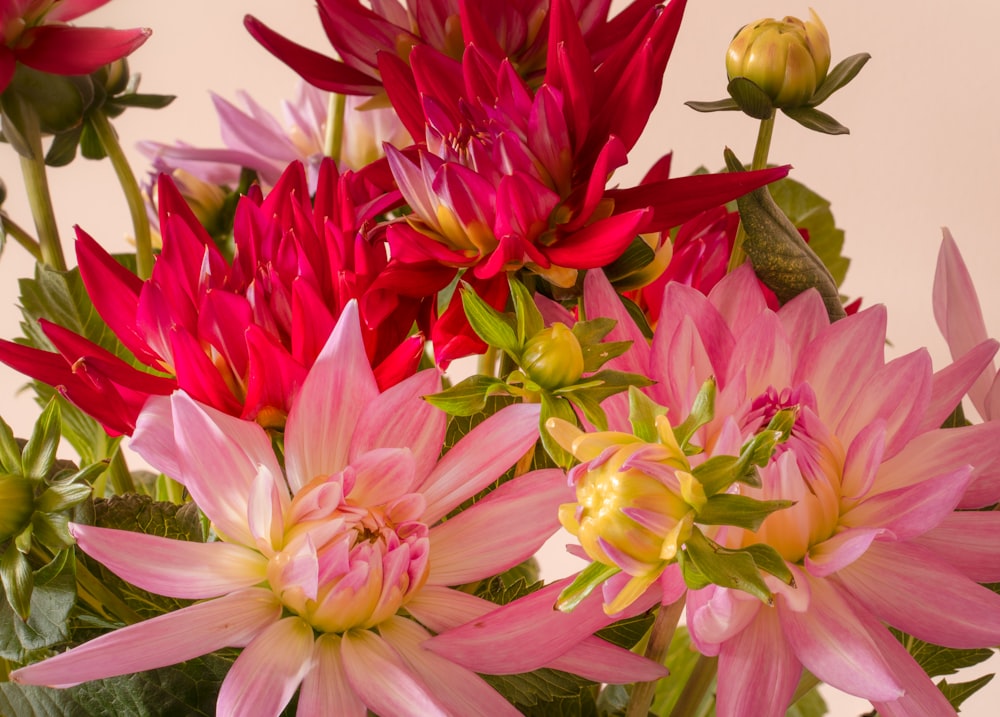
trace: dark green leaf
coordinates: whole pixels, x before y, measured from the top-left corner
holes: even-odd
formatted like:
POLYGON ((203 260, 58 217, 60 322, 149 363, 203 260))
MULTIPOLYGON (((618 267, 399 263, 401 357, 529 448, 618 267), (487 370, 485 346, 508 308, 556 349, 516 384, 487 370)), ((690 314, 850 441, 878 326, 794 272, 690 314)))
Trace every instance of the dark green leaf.
POLYGON ((68 618, 76 600, 75 564, 72 558, 72 550, 63 550, 50 563, 35 571, 33 577, 34 584, 30 598, 30 616, 26 622, 17 617, 6 599, 0 601, 0 657, 14 662, 23 663, 31 653, 48 648, 65 641, 69 634, 67 624, 68 618))
POLYGON ((939 688, 954 708, 957 710, 966 699, 978 691, 993 679, 994 674, 988 674, 973 680, 961 683, 948 683, 946 679, 937 684, 939 688))
POLYGON ((963 407, 961 401, 951 414, 946 418, 941 427, 944 428, 953 428, 971 425, 971 423, 965 416, 963 407))
POLYGON ((653 612, 648 612, 632 617, 623 619, 595 633, 599 637, 620 647, 631 649, 649 632, 654 620, 653 612))
POLYGON ((56 453, 61 435, 61 424, 58 403, 50 400, 33 428, 32 434, 22 452, 21 460, 22 466, 22 475, 32 478, 43 478, 47 476, 55 463, 56 453))
POLYGON ((978 649, 960 649, 943 647, 926 642, 900 632, 896 630, 892 630, 923 670, 931 677, 955 674, 958 670, 979 664, 990 658, 993 654, 993 650, 984 648, 978 649))
POLYGON ((561 671, 544 668, 529 673, 510 675, 481 675, 487 682, 525 715, 553 715, 572 714, 559 711, 560 707, 547 703, 556 703, 566 700, 577 700, 582 692, 594 685, 590 681, 561 671))
POLYGON ((586 419, 600 431, 607 430, 607 416, 600 404, 601 398, 601 392, 597 389, 582 390, 564 393, 563 396, 581 411, 586 419))
POLYGON ((471 326, 478 336, 489 345, 503 350, 513 357, 519 357, 521 345, 518 341, 515 327, 511 317, 497 311, 479 297, 469 285, 465 284, 461 292, 461 298, 465 312, 471 326))
MULTIPOLYGON (((836 284, 827 268, 803 240, 797 230, 775 203, 766 187, 747 193, 738 200, 741 217, 747 236, 743 246, 759 278, 774 291, 780 301, 786 302, 810 288, 816 288, 823 299, 829 316, 834 320, 845 317, 836 284)), ((729 171, 742 171, 742 165, 728 148, 725 155, 729 171)))
POLYGON ((761 501, 748 496, 725 493, 721 493, 710 497, 704 507, 698 511, 697 522, 706 525, 732 525, 754 531, 758 530, 762 522, 773 513, 793 505, 794 501, 781 500, 761 501))
POLYGON ((602 269, 609 281, 613 283, 624 279, 644 268, 654 261, 656 254, 653 248, 640 236, 636 236, 621 255, 610 264, 602 269))
POLYGON ((856 76, 871 57, 869 53, 860 53, 848 57, 841 61, 829 71, 826 77, 809 100, 810 106, 817 106, 830 97, 833 93, 846 85, 856 76))
POLYGON ((636 325, 644 337, 651 340, 654 335, 644 311, 633 301, 619 294, 619 298, 628 312, 630 317, 636 325))
POLYGON ((9 425, 0 418, 0 468, 3 472, 11 474, 18 473, 21 468, 21 449, 14 437, 12 430, 9 425))
POLYGON ((786 713, 786 717, 822 717, 828 713, 828 708, 823 698, 818 689, 813 689, 791 705, 786 713))
POLYGON ((477 374, 467 378, 455 385, 436 394, 424 396, 425 400, 449 414, 463 416, 470 416, 483 410, 489 397, 503 392, 505 384, 502 380, 494 377, 477 374))
POLYGON ((849 129, 831 116, 813 107, 799 107, 797 108, 789 108, 782 110, 786 115, 808 129, 822 133, 832 135, 849 134, 849 129))
POLYGON ((474 595, 499 605, 505 605, 534 592, 543 587, 542 581, 529 582, 523 579, 519 579, 512 581, 506 581, 498 575, 478 585, 474 595))
POLYGON ((727 90, 731 97, 743 112, 756 119, 763 120, 770 118, 774 112, 774 108, 770 98, 760 87, 750 80, 744 77, 735 77, 728 83, 727 90))
POLYGON ((735 100, 731 98, 722 99, 715 101, 685 101, 685 105, 699 112, 737 111, 741 109, 735 100))

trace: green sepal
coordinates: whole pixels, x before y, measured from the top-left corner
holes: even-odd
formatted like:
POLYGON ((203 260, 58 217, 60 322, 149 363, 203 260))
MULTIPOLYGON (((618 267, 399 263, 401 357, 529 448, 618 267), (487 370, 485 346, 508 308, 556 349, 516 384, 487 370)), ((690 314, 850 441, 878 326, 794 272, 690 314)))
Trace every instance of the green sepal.
POLYGON ((583 412, 585 418, 600 431, 608 430, 607 416, 600 404, 600 401, 590 394, 582 391, 566 393, 562 397, 569 401, 583 412))
POLYGON ((630 243, 622 254, 610 264, 603 267, 602 270, 609 281, 613 283, 626 278, 643 269, 655 260, 656 253, 641 236, 636 236, 630 243))
MULTIPOLYGON (((777 206, 765 187, 750 192, 738 200, 740 215, 747 234, 743 247, 751 261, 756 274, 777 296, 783 304, 811 287, 817 289, 832 321, 843 318, 845 314, 836 285, 828 269, 804 241, 794 226, 777 206)), ((742 164, 728 148, 725 152, 727 168, 731 171, 743 171, 742 164)))
POLYGON ((572 331, 582 346, 592 344, 596 344, 600 342, 613 330, 617 323, 615 319, 603 317, 581 321, 577 321, 572 328, 572 331))
POLYGON ((457 384, 438 393, 423 396, 424 400, 451 415, 469 416, 484 410, 488 397, 505 392, 505 384, 501 379, 489 376, 477 374, 463 380, 457 384))
POLYGON ((791 587, 795 587, 794 577, 786 562, 774 548, 764 543, 756 543, 744 547, 738 550, 750 555, 759 569, 772 575, 791 587))
POLYGON ((60 167, 69 165, 76 158, 77 148, 82 138, 83 127, 81 126, 54 136, 45 155, 45 165, 52 167, 60 167))
MULTIPOLYGON (((79 126, 87 109, 94 99, 94 88, 89 76, 63 76, 43 72, 18 63, 15 73, 0 99, 5 114, 9 114, 14 123, 23 122, 25 112, 35 112, 40 132, 47 134, 58 134, 79 126)), ((25 128, 22 124, 19 129, 22 133, 25 128)))
POLYGON ((515 311, 517 330, 518 353, 527 341, 545 328, 544 320, 529 291, 522 283, 511 277, 509 283, 515 311))
POLYGON ((22 466, 21 455, 21 450, 13 434, 12 428, 0 417, 0 468, 3 472, 12 474, 20 472, 22 466))
POLYGON ((149 109, 161 109, 167 107, 176 99, 176 95, 150 94, 141 94, 132 92, 115 96, 107 101, 105 107, 118 107, 122 110, 131 107, 149 109))
POLYGON ((518 357, 522 346, 518 341, 515 327, 512 318, 495 310, 477 295, 470 285, 464 282, 460 293, 466 316, 472 328, 481 339, 489 345, 503 350, 513 357, 518 357))
POLYGON ((50 400, 33 428, 32 434, 24 448, 21 455, 22 475, 31 478, 43 479, 48 475, 55 463, 56 454, 61 436, 61 423, 58 405, 55 400, 50 400))
POLYGON ((44 513, 35 511, 32 521, 32 540, 55 550, 60 550, 72 544, 73 542, 68 530, 69 516, 65 513, 44 513))
POLYGON ((716 382, 714 377, 710 377, 704 382, 695 398, 689 415, 683 422, 674 427, 674 433, 681 448, 686 450, 690 439, 697 430, 711 421, 714 416, 714 407, 716 392, 716 382))
POLYGON ((79 138, 81 155, 88 159, 98 161, 107 158, 107 152, 98 132, 94 127, 90 120, 84 122, 79 138))
POLYGON ((568 401, 544 392, 541 394, 540 429, 540 437, 545 450, 556 465, 565 470, 569 469, 576 462, 574 456, 563 448, 558 443, 551 435, 546 427, 546 423, 550 417, 560 418, 574 425, 578 425, 578 419, 572 407, 568 401))
POLYGON ((727 91, 738 106, 744 113, 756 119, 763 120, 769 119, 774 114, 774 107, 770 97, 757 84, 745 77, 735 77, 727 84, 727 91))
POLYGON ((660 439, 656 425, 656 419, 667 414, 667 409, 660 405, 636 388, 630 386, 628 390, 629 406, 629 420, 635 436, 646 443, 656 443, 660 439))
POLYGON ((597 371, 608 361, 621 355, 627 352, 632 345, 632 341, 622 341, 620 342, 610 342, 582 345, 582 351, 584 359, 584 372, 589 373, 597 371))
POLYGON ((30 565, 26 557, 17 549, 12 541, 7 547, 0 558, 0 577, 8 603, 22 621, 27 621, 30 616, 30 600, 33 587, 34 579, 30 565))
POLYGON ((614 566, 609 566, 594 560, 588 566, 578 573, 572 583, 561 592, 556 601, 556 608, 563 612, 570 612, 574 609, 591 593, 608 579, 621 572, 621 568, 614 566))
POLYGON ((698 112, 706 113, 722 111, 737 111, 741 110, 740 106, 732 97, 713 101, 687 101, 683 104, 698 112))
POLYGON ((18 551, 25 555, 29 553, 31 549, 33 534, 33 525, 29 523, 15 538, 13 542, 18 551))
POLYGON ((725 493, 720 493, 710 497, 707 502, 697 513, 697 523, 709 525, 730 525, 753 531, 758 530, 763 521, 773 513, 791 506, 795 501, 783 500, 762 501, 747 496, 725 493))
POLYGON ((695 528, 690 538, 685 542, 684 553, 703 576, 712 583, 722 587, 741 590, 754 596, 769 605, 773 605, 773 597, 766 585, 752 556, 745 552, 725 548, 708 539, 701 531, 695 528))
POLYGON ((813 107, 804 106, 795 108, 789 108, 782 110, 786 115, 808 129, 830 135, 838 135, 849 134, 849 129, 831 116, 813 107))
POLYGON ((756 472, 749 460, 749 456, 741 457, 726 455, 719 455, 710 458, 692 469, 691 473, 701 484, 707 497, 713 496, 724 491, 735 482, 741 482, 756 487, 760 487, 760 482, 756 472))
POLYGON ((841 61, 829 71, 827 75, 808 101, 808 105, 813 107, 817 106, 826 100, 835 92, 848 84, 856 76, 872 56, 867 53, 859 53, 848 57, 841 61))
POLYGON ((49 486, 36 500, 36 509, 45 513, 65 510, 78 504, 91 495, 91 486, 84 483, 61 483, 49 486))

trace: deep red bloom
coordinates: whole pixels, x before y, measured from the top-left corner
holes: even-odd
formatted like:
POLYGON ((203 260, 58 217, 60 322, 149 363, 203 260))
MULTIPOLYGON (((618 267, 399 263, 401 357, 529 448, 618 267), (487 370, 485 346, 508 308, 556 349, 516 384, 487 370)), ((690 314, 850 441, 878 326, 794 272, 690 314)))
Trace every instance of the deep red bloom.
POLYGON ((59 355, 0 341, 0 360, 41 381, 57 386, 73 403, 102 422, 110 433, 132 433, 139 410, 150 395, 168 393, 178 386, 197 399, 227 413, 270 426, 282 426, 290 403, 348 301, 361 299, 365 346, 383 389, 415 371, 424 344, 420 336, 408 338, 420 306, 378 280, 387 263, 384 242, 371 240, 366 229, 397 197, 369 177, 347 173, 339 177, 332 160, 321 166, 315 203, 311 203, 304 166, 292 163, 266 198, 258 191, 240 199, 234 222, 235 259, 228 263, 167 177, 161 177, 158 190, 163 249, 148 281, 141 281, 122 266, 83 231, 78 230, 77 253, 82 279, 99 314, 137 360, 159 373, 154 374, 134 368, 85 339, 49 322, 42 326, 59 355))

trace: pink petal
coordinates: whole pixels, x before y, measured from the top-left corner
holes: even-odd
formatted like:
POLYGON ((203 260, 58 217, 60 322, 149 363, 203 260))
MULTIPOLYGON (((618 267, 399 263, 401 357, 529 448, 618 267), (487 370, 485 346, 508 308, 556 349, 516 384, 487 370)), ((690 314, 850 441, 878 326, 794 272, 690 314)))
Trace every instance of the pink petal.
POLYGON ((83 551, 103 564, 124 580, 151 592, 176 598, 197 599, 216 597, 238 589, 250 587, 265 580, 267 560, 257 552, 238 545, 221 542, 201 543, 167 538, 122 530, 103 528, 70 523, 69 530, 83 551))
POLYGON ((851 564, 865 553, 874 539, 885 531, 878 528, 862 528, 845 530, 826 540, 810 548, 805 559, 805 566, 809 573, 817 577, 826 577, 851 564))
POLYGON ((874 491, 884 492, 912 485, 917 485, 941 475, 949 474, 957 467, 970 464, 980 470, 989 469, 996 459, 996 446, 1000 439, 1000 421, 970 426, 932 430, 922 434, 918 440, 911 441, 900 453, 883 463, 873 487, 874 491))
POLYGON ((366 630, 354 630, 344 634, 342 641, 342 661, 351 687, 369 709, 375 713, 417 717, 447 717, 450 713, 437 700, 429 688, 389 644, 373 632, 366 630))
POLYGON ((172 402, 170 396, 152 396, 145 404, 137 419, 136 424, 129 446, 152 466, 164 474, 175 479, 181 474, 180 456, 177 444, 173 437, 173 415, 172 402))
POLYGON ((356 473, 355 483, 348 495, 354 505, 374 506, 383 505, 411 491, 416 480, 412 454, 408 448, 378 448, 363 454, 350 464, 356 473))
POLYGON ((745 628, 732 638, 724 642, 720 651, 718 668, 717 713, 720 717, 740 717, 752 715, 778 715, 785 714, 801 675, 801 665, 784 638, 776 609, 762 608, 745 628))
POLYGON ((171 665, 227 647, 243 647, 268 626, 279 619, 282 607, 270 590, 252 588, 200 603, 113 631, 54 657, 11 672, 11 680, 23 684, 69 687, 84 682, 171 665))
POLYGON ((538 436, 538 416, 540 408, 537 404, 517 404, 505 408, 485 420, 459 441, 440 461, 421 487, 421 491, 427 499, 427 509, 423 519, 425 523, 432 524, 466 499, 487 486, 501 475, 533 446, 538 436))
POLYGON ((947 516, 934 528, 915 539, 913 543, 930 549, 941 559, 977 583, 1000 582, 1000 511, 958 511, 947 516))
POLYGON ((341 715, 345 717, 365 717, 367 709, 353 690, 348 682, 341 652, 341 635, 325 633, 316 638, 310 669, 303 679, 298 702, 298 715, 341 715))
POLYGON ((947 647, 958 648, 981 648, 1000 644, 1000 595, 975 583, 925 548, 901 542, 889 543, 876 542, 861 559, 841 571, 838 575, 845 585, 871 613, 893 626, 920 639, 947 647))
POLYGON ((316 476, 333 474, 347 466, 351 438, 364 412, 379 392, 363 344, 356 302, 352 300, 345 308, 327 342, 309 373, 289 414, 285 434, 286 465, 289 484, 294 494, 316 476))
POLYGON ((574 500, 574 491, 567 486, 564 473, 559 470, 539 470, 506 482, 473 506, 431 529, 431 562, 428 583, 440 585, 458 585, 475 581, 504 571, 522 562, 535 553, 559 527, 558 505, 574 500), (498 529, 503 532, 503 540, 497 540, 498 529))
POLYGON ((380 624, 378 629, 382 637, 406 663, 408 667, 428 686, 437 701, 453 715, 508 715, 515 717, 520 714, 514 707, 480 677, 474 673, 422 647, 423 643, 432 635, 411 620, 395 617, 380 624))
MULTIPOLYGON (((934 374, 931 401, 920 429, 925 431, 940 427, 946 418, 952 413, 963 397, 973 386, 978 376, 991 365, 992 359, 1000 345, 997 341, 990 339, 980 344, 949 365, 934 374)), ((987 421, 993 417, 993 409, 1000 404, 996 397, 998 384, 995 379, 993 384, 989 386, 984 398, 984 404, 980 414, 987 421)))
MULTIPOLYGON (((745 372, 747 394, 753 396, 762 394, 770 387, 790 385, 792 368, 791 359, 791 350, 781 322, 773 312, 764 312, 744 326, 738 337, 729 361, 731 369, 745 372)), ((728 374, 724 383, 730 383, 728 374)))
POLYGON ((733 638, 755 619, 757 612, 764 609, 760 601, 742 592, 711 585, 704 589, 688 591, 686 601, 687 619, 691 637, 698 650, 708 656, 718 655, 722 645, 733 638))
POLYGON ((849 446, 844 464, 841 491, 843 497, 852 500, 856 500, 867 494, 875 480, 884 456, 886 427, 884 421, 880 419, 874 421, 859 432, 849 446))
POLYGON ((254 638, 241 653, 232 666, 222 684, 217 701, 217 715, 236 717, 249 714, 278 715, 289 702, 310 668, 314 642, 312 628, 301 617, 288 617, 273 623, 254 638))
POLYGON ((496 604, 456 589, 435 585, 425 585, 407 604, 407 610, 422 624, 432 631, 439 633, 474 620, 496 609, 496 604))
POLYGON ((787 608, 783 600, 777 601, 781 626, 787 641, 803 666, 823 681, 840 690, 871 700, 890 700, 898 698, 903 690, 896 681, 891 667, 886 661, 877 644, 864 627, 859 625, 856 611, 835 585, 824 579, 811 579, 799 571, 796 580, 809 581, 810 591, 810 602, 807 610, 800 612, 787 608))
POLYGON ((646 682, 659 679, 667 676, 669 670, 655 662, 594 636, 586 638, 566 653, 548 663, 545 667, 571 673, 599 683, 622 684, 634 682, 646 682))
POLYGON ((734 335, 739 335, 750 322, 767 310, 767 305, 758 280, 749 265, 745 264, 726 276, 709 292, 709 299, 723 317, 734 335))

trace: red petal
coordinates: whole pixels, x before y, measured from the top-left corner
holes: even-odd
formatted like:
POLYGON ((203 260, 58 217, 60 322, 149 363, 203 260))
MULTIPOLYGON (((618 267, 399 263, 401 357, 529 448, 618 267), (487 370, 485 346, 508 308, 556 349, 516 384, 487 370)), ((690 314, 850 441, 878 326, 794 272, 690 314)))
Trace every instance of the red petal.
POLYGON ((109 63, 128 55, 144 43, 151 33, 149 29, 141 28, 122 30, 95 28, 83 28, 61 25, 42 25, 27 31, 21 40, 22 46, 14 50, 18 60, 35 69, 45 72, 62 75, 82 75, 90 73, 109 63))

